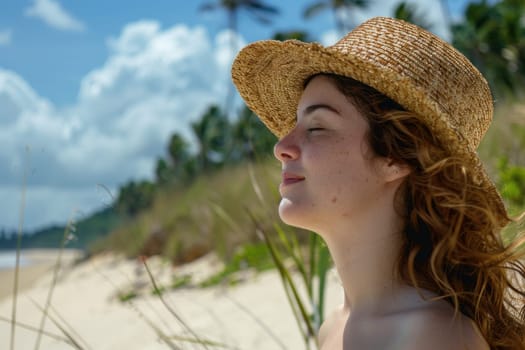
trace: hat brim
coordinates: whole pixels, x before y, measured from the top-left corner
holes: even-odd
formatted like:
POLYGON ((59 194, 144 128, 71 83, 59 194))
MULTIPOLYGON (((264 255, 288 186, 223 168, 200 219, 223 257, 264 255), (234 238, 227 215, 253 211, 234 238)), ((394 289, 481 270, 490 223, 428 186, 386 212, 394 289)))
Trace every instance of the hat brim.
POLYGON ((383 65, 356 55, 342 53, 315 43, 306 43, 295 40, 283 41, 265 40, 252 43, 244 48, 237 56, 232 67, 232 79, 242 97, 247 105, 276 136, 282 138, 295 126, 297 106, 304 88, 305 81, 314 74, 327 73, 340 75, 352 78, 370 86, 392 99, 408 110, 417 114, 439 139, 450 155, 459 156, 467 162, 473 174, 474 182, 485 190, 491 200, 498 209, 501 227, 508 223, 508 218, 504 203, 496 188, 484 168, 476 152, 458 130, 450 124, 446 109, 431 99, 426 91, 421 90, 413 77, 403 76, 383 65))

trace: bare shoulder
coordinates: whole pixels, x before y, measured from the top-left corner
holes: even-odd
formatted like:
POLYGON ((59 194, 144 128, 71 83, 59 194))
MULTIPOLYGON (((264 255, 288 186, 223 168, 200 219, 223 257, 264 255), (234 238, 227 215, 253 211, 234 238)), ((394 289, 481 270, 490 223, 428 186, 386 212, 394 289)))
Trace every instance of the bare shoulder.
POLYGON ((336 317, 335 313, 332 313, 325 319, 318 332, 318 341, 321 346, 324 342, 333 326, 335 322, 336 317))
POLYGON ((350 317, 349 311, 342 308, 335 311, 324 322, 319 332, 319 345, 322 350, 352 350, 356 349, 385 350, 401 349, 408 350, 491 350, 474 322, 467 317, 460 314, 455 314, 453 308, 444 302, 431 302, 411 307, 401 308, 396 311, 374 316, 359 314, 354 314, 350 317))
POLYGON ((431 307, 411 312, 401 317, 402 322, 405 326, 412 325, 410 335, 405 343, 404 349, 411 350, 421 349, 434 350, 442 349, 457 350, 491 350, 478 328, 472 320, 461 314, 455 314, 452 308, 446 307, 431 307))
POLYGON ((318 339, 319 345, 321 349, 330 348, 334 345, 327 345, 332 343, 338 339, 338 338, 342 338, 342 334, 347 318, 347 312, 345 312, 344 308, 345 307, 341 306, 332 312, 324 321, 322 325, 319 330, 318 339))

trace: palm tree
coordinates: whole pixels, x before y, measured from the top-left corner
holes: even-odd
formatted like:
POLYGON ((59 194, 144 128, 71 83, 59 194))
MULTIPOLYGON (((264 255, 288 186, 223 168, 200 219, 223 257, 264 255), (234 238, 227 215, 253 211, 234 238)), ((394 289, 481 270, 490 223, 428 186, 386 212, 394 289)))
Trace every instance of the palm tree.
POLYGON ((248 159, 252 160, 258 157, 263 157, 272 154, 273 147, 276 143, 277 139, 256 116, 248 107, 244 106, 237 120, 232 129, 232 138, 233 142, 232 153, 230 156, 233 161, 238 161, 244 159, 248 159))
POLYGON ((428 23, 424 16, 418 13, 417 13, 415 5, 403 1, 398 4, 394 10, 394 17, 417 25, 428 30, 433 26, 429 23, 428 23))
POLYGON ((370 0, 325 0, 323 1, 319 1, 308 6, 304 11, 303 16, 308 19, 327 9, 331 9, 333 14, 337 30, 341 35, 349 31, 353 26, 349 19, 352 11, 357 8, 366 9, 370 4, 370 0))
MULTIPOLYGON (((230 49, 232 58, 237 50, 237 44, 233 33, 238 33, 238 18, 240 11, 245 11, 260 23, 267 24, 271 22, 271 17, 280 13, 276 7, 269 5, 262 1, 250 0, 215 0, 217 1, 204 3, 200 8, 201 11, 211 11, 222 10, 226 11, 228 19, 228 27, 232 33, 230 36, 230 49)), ((225 108, 224 108, 227 113, 229 112, 232 104, 233 94, 233 87, 230 83, 228 86, 225 108)))
POLYGON ((187 160, 189 156, 189 145, 187 141, 183 137, 177 133, 173 133, 170 139, 168 146, 168 152, 171 164, 173 167, 177 167, 183 164, 183 162, 187 160))
POLYGON ((301 41, 306 42, 311 42, 312 40, 307 32, 306 32, 302 30, 290 30, 286 31, 279 31, 273 34, 272 40, 276 40, 283 41, 292 39, 301 41))
POLYGON ((166 184, 170 181, 172 172, 171 168, 166 160, 162 158, 158 158, 157 161, 155 168, 156 182, 157 184, 162 185, 166 184))
POLYGON ((478 3, 470 3, 466 9, 464 22, 452 25, 453 45, 465 54, 478 68, 484 74, 496 95, 500 97, 513 97, 522 93, 525 88, 525 25, 522 20, 525 15, 525 0, 504 0, 491 4, 485 0, 478 3))
POLYGON ((212 166, 216 166, 222 164, 228 156, 229 150, 228 144, 230 140, 230 125, 225 114, 220 110, 218 106, 212 105, 206 112, 201 119, 191 124, 192 129, 198 143, 198 152, 197 156, 199 169, 204 171, 209 170, 212 166))
POLYGON ((153 203, 156 188, 154 184, 146 180, 136 182, 132 180, 120 187, 118 196, 115 205, 119 212, 132 216, 136 215, 141 211, 150 207, 153 203))
POLYGON ((169 184, 180 183, 186 180, 189 176, 187 166, 191 159, 188 142, 179 134, 175 132, 171 136, 167 147, 168 159, 166 160, 161 158, 157 160, 155 172, 157 181, 160 184, 169 184))
POLYGON ((238 17, 239 11, 243 10, 256 19, 259 23, 267 24, 271 22, 271 16, 279 13, 278 9, 261 1, 247 0, 217 0, 219 1, 205 3, 200 8, 201 11, 221 10, 226 10, 228 17, 228 28, 234 32, 238 32, 238 17))

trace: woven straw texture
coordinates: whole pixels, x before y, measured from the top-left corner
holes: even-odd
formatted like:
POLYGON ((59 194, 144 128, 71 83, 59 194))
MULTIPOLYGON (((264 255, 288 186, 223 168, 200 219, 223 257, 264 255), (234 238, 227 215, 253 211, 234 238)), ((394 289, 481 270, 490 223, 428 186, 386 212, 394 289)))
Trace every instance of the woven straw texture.
POLYGON ((417 26, 393 18, 376 17, 365 22, 348 34, 333 46, 324 47, 316 43, 305 43, 293 40, 283 42, 270 40, 255 42, 245 47, 237 56, 232 67, 233 81, 245 102, 273 133, 279 137, 286 135, 295 125, 297 107, 306 78, 319 73, 331 73, 353 78, 378 90, 421 118, 439 138, 450 154, 462 157, 474 171, 474 182, 487 190, 490 199, 499 210, 502 225, 506 224, 507 215, 502 199, 483 167, 476 150, 492 119, 493 109, 492 95, 486 81, 479 72, 464 56, 443 40, 417 26))

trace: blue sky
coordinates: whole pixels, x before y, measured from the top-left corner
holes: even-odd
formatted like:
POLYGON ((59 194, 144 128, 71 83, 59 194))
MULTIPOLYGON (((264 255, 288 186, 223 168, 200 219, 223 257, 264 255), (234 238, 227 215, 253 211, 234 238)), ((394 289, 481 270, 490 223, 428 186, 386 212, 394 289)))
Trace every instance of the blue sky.
MULTIPOLYGON (((281 10, 271 26, 263 26, 247 17, 241 17, 238 34, 226 31, 226 18, 223 12, 203 13, 198 10, 202 3, 213 1, 141 0, 92 0, 88 1, 46 0, 3 0, 0 13, 0 141, 2 145, 0 152, 0 229, 15 229, 19 222, 24 173, 28 173, 24 211, 25 228, 29 230, 88 214, 111 201, 99 183, 116 193, 118 186, 131 179, 152 178, 155 159, 164 155, 165 144, 171 132, 178 131, 190 137, 188 126, 209 104, 223 101, 229 78, 229 67, 232 59, 228 37, 235 34, 240 46, 252 41, 269 38, 276 30, 304 29, 309 31, 317 41, 330 45, 336 37, 332 17, 329 11, 311 20, 303 21, 300 13, 312 1, 266 1, 281 10)), ((434 24, 433 31, 447 39, 448 35, 438 1, 434 0, 410 1, 434 24)), ((355 12, 355 21, 359 22, 375 15, 390 15, 397 0, 375 0, 369 10, 355 12)), ((466 2, 448 0, 453 17, 458 19, 466 2)))

